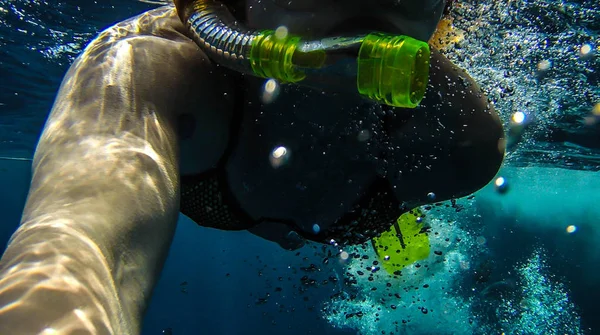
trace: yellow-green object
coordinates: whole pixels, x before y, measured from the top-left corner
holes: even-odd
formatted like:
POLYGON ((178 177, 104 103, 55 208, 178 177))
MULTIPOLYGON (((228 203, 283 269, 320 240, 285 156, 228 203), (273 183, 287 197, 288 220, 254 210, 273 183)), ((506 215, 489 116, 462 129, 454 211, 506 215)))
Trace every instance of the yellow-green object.
POLYGON ((423 213, 418 209, 413 209, 399 217, 394 225, 387 231, 381 234, 381 236, 373 239, 372 244, 380 260, 380 264, 388 273, 393 274, 397 273, 405 267, 418 261, 425 259, 429 256, 430 250, 429 238, 424 228, 423 213))
POLYGON ((407 36, 386 34, 376 32, 364 35, 327 37, 316 40, 309 40, 289 34, 284 28, 277 33, 271 30, 263 31, 248 30, 236 21, 223 3, 215 0, 176 0, 174 3, 180 19, 188 25, 198 46, 215 62, 242 73, 275 79, 285 83, 294 83, 320 89, 332 89, 359 94, 376 102, 396 107, 416 108, 424 96, 428 80, 430 49, 427 43, 407 36))
POLYGON ((428 44, 407 36, 396 36, 377 33, 368 34, 360 47, 358 59, 357 85, 359 93, 371 99, 382 102, 391 106, 415 108, 424 96, 429 74, 429 68, 430 50, 428 44))
POLYGON ((248 58, 254 75, 265 78, 273 78, 286 83, 299 83, 307 77, 307 70, 325 76, 329 75, 327 67, 343 58, 355 62, 354 69, 348 73, 348 80, 355 80, 358 93, 374 101, 396 107, 415 108, 423 98, 428 81, 430 52, 428 44, 408 36, 374 33, 346 40, 346 50, 341 44, 334 47, 335 43, 327 42, 315 43, 323 49, 313 49, 307 52, 300 50, 301 37, 290 35, 279 37, 274 31, 268 30, 254 36, 249 53, 248 58), (358 55, 352 46, 356 42, 358 55))
POLYGON ((255 37, 250 50, 249 58, 252 69, 255 75, 265 78, 273 78, 281 81, 285 83, 292 83, 300 81, 305 78, 305 74, 297 68, 317 68, 322 67, 326 56, 324 51, 318 51, 307 53, 298 52, 297 47, 301 37, 287 35, 281 38, 277 37, 275 31, 268 30, 262 32, 255 37))

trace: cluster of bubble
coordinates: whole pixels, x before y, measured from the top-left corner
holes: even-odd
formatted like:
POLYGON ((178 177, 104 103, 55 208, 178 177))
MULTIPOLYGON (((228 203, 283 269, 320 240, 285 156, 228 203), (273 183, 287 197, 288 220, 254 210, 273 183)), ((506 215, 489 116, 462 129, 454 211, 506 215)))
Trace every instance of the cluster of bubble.
POLYGON ((446 334, 473 333, 477 326, 476 321, 471 312, 469 298, 463 297, 455 292, 458 280, 466 271, 470 270, 472 259, 477 253, 476 239, 458 226, 456 222, 431 218, 427 220, 432 229, 430 235, 431 251, 430 256, 426 259, 410 265, 401 270, 401 275, 391 275, 378 266, 386 260, 379 258, 369 244, 345 249, 351 256, 345 264, 346 280, 353 284, 350 289, 326 302, 323 309, 323 317, 332 325, 337 328, 351 329, 362 335, 381 334, 446 334))
MULTIPOLYGON (((473 225, 469 218, 475 214, 471 208, 459 213, 442 212, 437 218, 428 217, 427 222, 431 228, 430 239, 432 253, 428 258, 408 266, 401 270, 401 275, 391 275, 381 267, 383 259, 368 245, 345 249, 346 256, 343 261, 345 284, 343 291, 326 301, 321 314, 333 327, 352 330, 362 335, 433 334, 583 334, 580 318, 565 286, 558 279, 551 276, 545 264, 542 249, 535 250, 529 259, 515 268, 517 277, 516 284, 505 294, 500 294, 491 311, 480 310, 481 303, 489 303, 489 297, 484 292, 465 290, 461 286, 464 278, 473 274, 478 260, 488 252, 485 240, 474 230, 463 230, 463 224, 473 225), (459 224, 457 218, 464 222, 459 224)), ((495 282, 489 285, 492 290, 495 282)))
POLYGON ((590 154, 584 149, 552 142, 549 138, 555 129, 575 129, 585 126, 581 121, 588 116, 594 105, 600 102, 600 74, 597 70, 600 66, 600 38, 597 33, 600 29, 600 6, 595 2, 568 3, 559 1, 516 0, 512 1, 486 1, 464 0, 453 8, 454 26, 464 32, 465 39, 446 51, 447 56, 464 69, 477 80, 507 123, 513 122, 510 117, 516 113, 526 121, 534 120, 524 137, 519 128, 519 140, 523 140, 514 154, 507 157, 507 163, 518 163, 530 159, 537 163, 560 164, 561 154, 565 159, 581 154, 590 154))
MULTIPOLYGON (((25 1, 0 0, 0 28, 4 36, 8 36, 8 40, 17 40, 30 51, 37 52, 47 59, 61 66, 66 66, 72 62, 99 30, 96 22, 86 23, 81 23, 81 7, 76 3, 71 4, 64 1, 37 1, 33 2, 25 1), (79 25, 75 27, 73 21, 79 25)), ((34 63, 34 59, 29 59, 29 63, 34 63)), ((28 57, 34 57, 31 53, 28 57)), ((0 45, 5 46, 2 41, 0 45)))
POLYGON ((501 304, 496 308, 496 313, 499 318, 502 331, 507 334, 565 334, 576 335, 584 333, 581 328, 580 317, 577 313, 574 305, 569 299, 568 294, 563 284, 550 277, 545 265, 544 256, 542 250, 536 250, 526 262, 517 268, 517 272, 520 278, 519 294, 502 300, 501 304))

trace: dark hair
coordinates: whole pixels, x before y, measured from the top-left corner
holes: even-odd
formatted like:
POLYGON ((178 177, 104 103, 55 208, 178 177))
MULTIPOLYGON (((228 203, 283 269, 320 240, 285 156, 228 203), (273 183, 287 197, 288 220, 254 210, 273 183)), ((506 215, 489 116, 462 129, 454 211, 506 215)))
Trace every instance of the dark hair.
POLYGON ((246 22, 246 1, 244 0, 222 0, 222 3, 226 5, 229 9, 231 13, 235 18, 237 20, 242 22, 246 22))

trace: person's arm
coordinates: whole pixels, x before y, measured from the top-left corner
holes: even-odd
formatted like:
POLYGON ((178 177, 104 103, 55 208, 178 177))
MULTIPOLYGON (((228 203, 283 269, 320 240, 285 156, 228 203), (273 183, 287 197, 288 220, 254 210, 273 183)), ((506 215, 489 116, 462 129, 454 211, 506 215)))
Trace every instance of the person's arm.
POLYGON ((69 70, 63 82, 35 153, 33 165, 33 178, 21 224, 13 236, 0 263, 0 334, 88 334, 136 334, 140 332, 142 318, 170 246, 178 217, 179 203, 178 143, 176 131, 177 116, 190 107, 191 95, 202 97, 202 87, 214 85, 210 78, 199 84, 197 79, 210 71, 208 60, 193 42, 181 34, 184 28, 170 9, 144 15, 132 22, 108 29, 90 44, 69 70))

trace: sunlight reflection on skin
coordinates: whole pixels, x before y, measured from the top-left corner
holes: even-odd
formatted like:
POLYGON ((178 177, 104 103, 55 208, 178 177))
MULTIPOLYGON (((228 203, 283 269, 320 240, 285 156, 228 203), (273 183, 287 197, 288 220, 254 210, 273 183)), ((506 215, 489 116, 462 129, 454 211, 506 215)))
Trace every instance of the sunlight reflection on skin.
MULTIPOLYGON (((13 236, 0 264, 0 334, 68 334, 73 333, 108 334, 139 334, 140 320, 173 235, 179 207, 178 163, 174 113, 177 98, 152 89, 153 83, 162 82, 165 70, 133 72, 134 64, 144 70, 155 60, 166 64, 183 63, 180 58, 192 56, 190 45, 140 34, 159 31, 157 24, 177 26, 170 20, 178 20, 171 9, 162 9, 143 14, 132 21, 121 23, 100 34, 70 69, 66 76, 37 148, 33 163, 34 175, 21 225, 13 236)), ((169 75, 183 75, 185 71, 170 70, 169 75)), ((172 35, 178 34, 172 28, 163 32, 172 35)))

